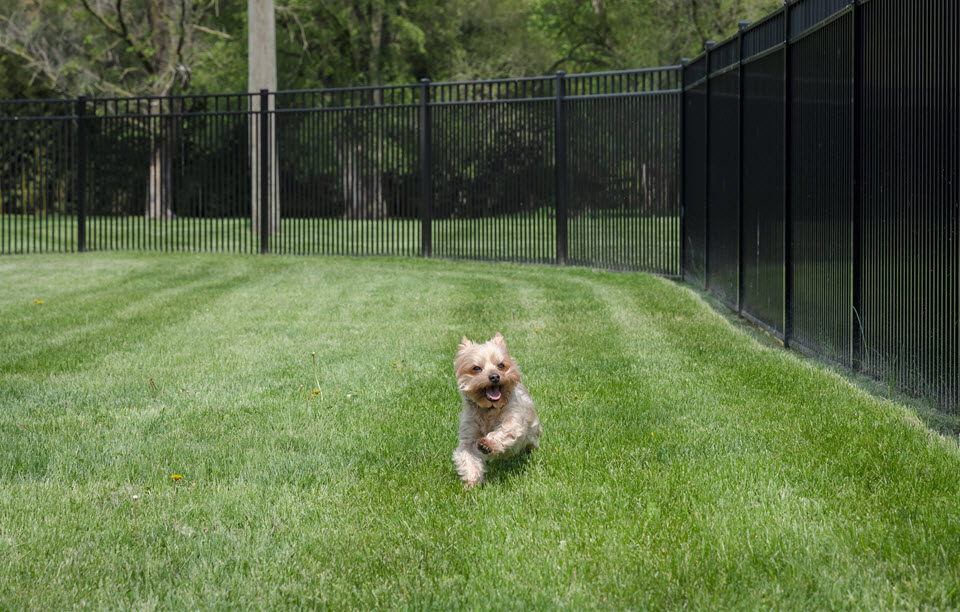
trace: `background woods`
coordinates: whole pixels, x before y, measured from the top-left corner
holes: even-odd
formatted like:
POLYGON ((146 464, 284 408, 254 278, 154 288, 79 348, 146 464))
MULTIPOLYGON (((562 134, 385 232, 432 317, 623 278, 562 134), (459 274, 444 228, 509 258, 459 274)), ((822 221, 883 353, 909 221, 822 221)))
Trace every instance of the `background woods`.
MULTIPOLYGON (((436 80, 477 79, 545 74, 561 69, 571 72, 676 64, 680 57, 698 54, 707 38, 719 39, 735 31, 738 20, 759 17, 779 5, 779 0, 479 0, 276 0, 278 88, 287 89, 405 83, 426 77, 436 80)), ((243 91, 246 87, 246 2, 213 0, 0 0, 0 98, 6 99, 49 94, 139 96, 243 91)))

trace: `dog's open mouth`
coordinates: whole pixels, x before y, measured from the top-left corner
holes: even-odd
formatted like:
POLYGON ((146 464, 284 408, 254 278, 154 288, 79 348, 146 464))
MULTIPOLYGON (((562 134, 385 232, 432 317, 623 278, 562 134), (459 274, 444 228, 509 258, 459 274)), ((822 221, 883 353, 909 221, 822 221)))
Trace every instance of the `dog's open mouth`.
POLYGON ((499 386, 488 387, 484 392, 486 397, 489 401, 494 402, 498 401, 501 397, 501 387, 499 386))

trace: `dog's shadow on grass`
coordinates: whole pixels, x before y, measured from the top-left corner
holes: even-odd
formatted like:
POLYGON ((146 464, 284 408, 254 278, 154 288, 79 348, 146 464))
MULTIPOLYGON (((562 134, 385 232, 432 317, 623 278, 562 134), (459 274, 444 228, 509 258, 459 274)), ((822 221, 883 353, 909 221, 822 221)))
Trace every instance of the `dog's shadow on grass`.
POLYGON ((531 452, 527 451, 519 454, 492 462, 487 465, 487 470, 485 476, 485 484, 489 486, 502 486, 510 483, 516 479, 522 477, 528 472, 528 468, 531 463, 531 452))

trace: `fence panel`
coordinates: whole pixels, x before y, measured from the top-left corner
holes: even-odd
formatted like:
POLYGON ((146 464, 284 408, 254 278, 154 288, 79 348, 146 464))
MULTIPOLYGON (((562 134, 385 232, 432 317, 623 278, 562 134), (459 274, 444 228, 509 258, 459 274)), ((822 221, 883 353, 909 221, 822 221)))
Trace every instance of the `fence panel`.
POLYGON ((758 56, 745 61, 742 74, 743 86, 743 197, 743 290, 741 312, 783 339, 785 329, 784 278, 785 226, 784 222, 785 114, 784 89, 784 27, 781 19, 764 25, 760 31, 770 35, 770 29, 775 36, 767 36, 768 48, 756 47, 758 56))
POLYGON ((707 283, 709 290, 734 309, 738 309, 739 292, 740 188, 740 145, 739 105, 740 85, 738 40, 734 37, 707 54, 714 71, 710 76, 709 95, 709 137, 708 153, 710 161, 708 185, 709 195, 707 216, 708 232, 708 248, 707 283))
POLYGON ((0 102, 0 253, 68 252, 77 250, 77 123, 75 117, 76 100, 52 100, 48 101, 16 101, 0 102))
POLYGON ((555 77, 537 78, 464 83, 439 83, 431 87, 431 112, 432 247, 433 255, 444 258, 539 263, 557 262, 555 192, 555 77))
POLYGON ((257 137, 248 95, 89 99, 83 120, 86 139, 84 203, 87 250, 126 250, 252 252, 258 249, 258 239, 251 224, 251 183, 250 142, 257 137))
POLYGON ((960 10, 949 0, 918 4, 899 0, 794 0, 742 32, 742 58, 732 52, 732 38, 686 66, 683 114, 684 278, 704 285, 734 307, 734 249, 741 248, 741 312, 796 347, 862 370, 896 387, 935 399, 943 409, 960 410, 960 216, 959 75, 960 10), (741 236, 731 229, 735 190, 731 178, 741 173, 741 236), (734 102, 733 61, 741 62, 742 98, 734 102), (735 160, 737 138, 743 160, 735 160), (738 111, 744 125, 734 127, 738 111))
POLYGON ((852 13, 847 9, 844 15, 792 42, 792 136, 790 158, 793 165, 789 187, 792 196, 793 258, 793 343, 847 365, 852 365, 852 193, 853 187, 852 156, 853 44, 852 13))
POLYGON ((271 252, 302 254, 419 256, 421 247, 421 230, 419 218, 419 91, 417 85, 352 89, 277 93, 276 117, 277 174, 280 220, 271 237, 271 252))
POLYGON ((684 68, 683 124, 682 130, 683 182, 683 223, 684 227, 683 246, 683 269, 684 279, 702 287, 706 283, 707 209, 708 192, 707 187, 707 175, 709 160, 707 153, 707 81, 705 77, 705 55, 684 68))
POLYGON ((548 77, 250 94, 61 101, 57 118, 45 109, 29 120, 10 103, 4 103, 0 124, 6 153, 0 175, 0 253, 61 248, 216 251, 421 256, 540 263, 573 263, 681 275, 679 182, 680 112, 679 70, 672 68, 548 77), (62 197, 55 207, 44 204, 55 191, 62 197), (569 99, 562 95, 564 81, 570 83, 569 99), (64 136, 50 136, 65 126, 64 136))
POLYGON ((671 69, 570 77, 566 113, 568 148, 567 172, 569 200, 569 263, 625 270, 644 270, 671 276, 680 276, 679 129, 679 73, 671 69))
POLYGON ((960 80, 959 12, 955 0, 935 0, 921 4, 907 1, 874 0, 863 4, 864 57, 862 130, 863 214, 863 313, 863 369, 879 379, 908 390, 937 398, 941 406, 960 411, 960 205, 960 139, 960 80))

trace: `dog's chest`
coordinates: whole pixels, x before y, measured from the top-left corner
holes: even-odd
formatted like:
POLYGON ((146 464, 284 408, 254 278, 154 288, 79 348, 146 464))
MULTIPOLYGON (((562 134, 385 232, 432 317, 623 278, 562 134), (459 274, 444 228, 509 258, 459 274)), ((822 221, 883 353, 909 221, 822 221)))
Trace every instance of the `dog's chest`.
POLYGON ((478 425, 483 435, 485 435, 498 427, 503 419, 504 412, 504 408, 493 408, 495 409, 483 410, 478 413, 478 425))

